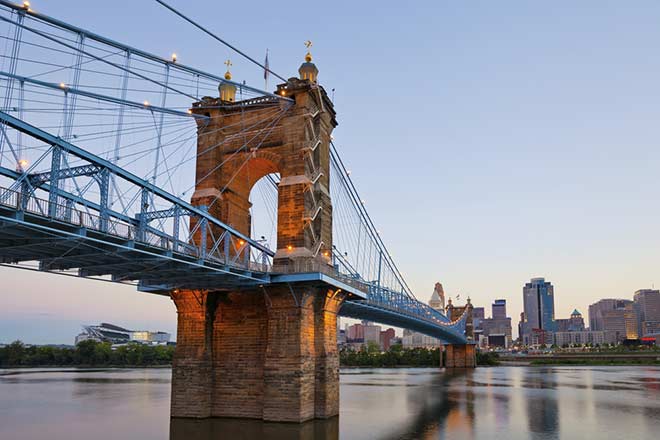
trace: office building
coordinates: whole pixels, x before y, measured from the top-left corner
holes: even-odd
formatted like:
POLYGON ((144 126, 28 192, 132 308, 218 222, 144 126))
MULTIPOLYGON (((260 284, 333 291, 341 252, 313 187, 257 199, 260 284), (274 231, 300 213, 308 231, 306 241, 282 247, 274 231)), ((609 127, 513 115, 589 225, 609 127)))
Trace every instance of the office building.
POLYGON ((346 328, 347 342, 360 342, 360 343, 364 342, 364 326, 360 323, 355 323, 357 324, 349 325, 347 324, 346 328))
POLYGON ((368 323, 363 326, 364 328, 364 343, 367 344, 371 342, 374 343, 380 347, 381 337, 381 326, 372 324, 373 323, 368 323))
MULTIPOLYGON (((478 324, 474 324, 475 340, 482 341, 482 344, 486 344, 491 347, 495 346, 507 348, 512 344, 512 329, 511 318, 506 316, 506 300, 502 299, 497 299, 492 305, 491 314, 491 318, 480 319, 478 324)), ((473 310, 473 321, 474 319, 474 308, 473 310)))
POLYGON ((635 292, 633 297, 639 323, 639 330, 640 336, 644 336, 648 334, 657 333, 660 329, 660 290, 647 289, 643 289, 635 292))
POLYGON ((507 315, 506 314, 506 300, 504 299, 496 299, 492 305, 492 318, 495 319, 506 319, 507 315))
POLYGON ((153 332, 151 331, 140 330, 131 332, 131 340, 133 341, 145 343, 166 344, 170 339, 171 335, 168 333, 160 331, 153 332))
POLYGON ((637 339, 639 336, 639 323, 637 309, 633 301, 622 299, 603 299, 589 306, 589 311, 590 331, 605 331, 605 342, 612 343, 620 343, 627 339, 637 339))
POLYGON ((392 342, 395 338, 395 332, 393 328, 388 328, 387 330, 383 331, 380 332, 380 346, 382 351, 385 351, 390 350, 389 349, 392 344, 392 342))
POLYGON ((474 325, 475 333, 478 329, 482 328, 480 326, 481 321, 486 318, 485 317, 485 308, 483 307, 474 307, 472 311, 473 323, 473 327, 474 325))
POLYGON ((580 312, 576 308, 571 315, 571 317, 567 319, 555 319, 555 328, 557 332, 567 332, 584 331, 585 327, 584 320, 580 312))
POLYGON ((583 344, 601 345, 608 341, 606 337, 606 332, 602 331, 558 331, 554 333, 554 344, 560 347, 571 345, 585 345, 583 344))
MULTIPOLYGON (((524 316, 524 321, 522 327, 522 336, 523 344, 532 346, 530 337, 533 330, 541 330, 544 332, 551 332, 555 331, 554 301, 554 286, 543 278, 532 278, 523 288, 524 316)), ((545 340, 547 338, 543 337, 541 339, 545 340)))
POLYGON ((406 329, 403 330, 402 345, 405 348, 434 348, 442 346, 442 345, 439 339, 420 333, 416 332, 406 329))

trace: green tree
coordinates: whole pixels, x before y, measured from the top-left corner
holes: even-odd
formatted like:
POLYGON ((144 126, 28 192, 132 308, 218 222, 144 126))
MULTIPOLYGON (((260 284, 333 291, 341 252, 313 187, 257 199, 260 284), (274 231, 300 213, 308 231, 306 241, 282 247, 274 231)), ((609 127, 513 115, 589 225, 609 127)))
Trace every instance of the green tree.
POLYGON ((103 342, 105 343, 100 343, 95 345, 93 355, 93 364, 98 365, 107 365, 111 363, 112 353, 111 343, 103 342))
POLYGON ((12 366, 16 366, 23 365, 24 363, 26 351, 25 345, 19 340, 13 342, 5 348, 6 353, 7 365, 12 366))
POLYGON ((85 340, 77 344, 76 349, 75 355, 76 359, 76 363, 82 365, 90 365, 94 364, 95 355, 96 347, 99 343, 93 340, 85 340))
POLYGON ((371 354, 375 354, 380 353, 380 345, 377 343, 373 341, 368 341, 366 349, 367 353, 371 355, 371 354))

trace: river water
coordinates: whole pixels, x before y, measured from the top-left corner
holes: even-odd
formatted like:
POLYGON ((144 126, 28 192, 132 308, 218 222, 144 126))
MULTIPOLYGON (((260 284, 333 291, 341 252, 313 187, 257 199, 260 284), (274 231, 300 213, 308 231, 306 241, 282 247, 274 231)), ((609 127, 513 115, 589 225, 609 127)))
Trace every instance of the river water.
POLYGON ((21 370, 0 370, 0 440, 47 440, 164 439, 176 440, 247 439, 508 439, 660 439, 660 367, 494 367, 450 374, 436 369, 342 369, 340 417, 331 420, 310 422, 302 425, 265 423, 254 421, 216 419, 201 421, 169 420, 170 369, 21 370))

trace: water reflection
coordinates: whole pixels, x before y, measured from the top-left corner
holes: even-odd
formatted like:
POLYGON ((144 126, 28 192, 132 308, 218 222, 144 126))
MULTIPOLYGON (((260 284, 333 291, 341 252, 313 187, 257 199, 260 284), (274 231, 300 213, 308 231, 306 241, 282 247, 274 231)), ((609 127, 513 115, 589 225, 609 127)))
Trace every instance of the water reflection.
MULTIPOLYGON (((555 439, 559 438, 559 406, 556 398, 552 393, 545 392, 541 395, 535 392, 530 392, 527 396, 527 419, 530 433, 545 434, 544 438, 549 439, 555 439)), ((557 389, 557 384, 554 370, 540 369, 528 379, 526 386, 533 389, 557 389)))
POLYGON ((286 439, 352 440, 437 439, 495 439, 510 440, 576 438, 656 438, 660 428, 660 368, 574 367, 516 368, 482 368, 474 370, 447 372, 437 369, 373 369, 341 371, 340 416, 329 420, 316 420, 301 425, 269 423, 251 420, 231 419, 190 420, 169 418, 170 371, 161 369, 125 370, 7 370, 0 372, 0 439, 40 440, 45 437, 69 440, 135 438, 142 440, 159 440, 286 439))
POLYGON ((326 420, 313 420, 302 424, 284 423, 267 423, 255 420, 233 419, 210 419, 202 420, 180 419, 172 419, 170 425, 170 440, 222 440, 226 439, 245 440, 263 439, 268 440, 339 440, 339 416, 326 420))

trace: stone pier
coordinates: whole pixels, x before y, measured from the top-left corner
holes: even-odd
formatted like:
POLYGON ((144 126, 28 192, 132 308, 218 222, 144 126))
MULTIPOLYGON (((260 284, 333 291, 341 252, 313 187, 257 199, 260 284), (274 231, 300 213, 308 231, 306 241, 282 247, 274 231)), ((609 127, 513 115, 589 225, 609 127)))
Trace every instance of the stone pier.
MULTIPOLYGON (((445 368, 476 368, 476 344, 470 343, 463 345, 456 345, 450 344, 445 346, 445 368)), ((457 306, 453 305, 451 299, 449 299, 446 309, 447 316, 453 321, 460 319, 466 313, 466 328, 465 333, 468 341, 473 341, 474 337, 473 326, 473 318, 472 316, 473 306, 468 296, 465 306, 457 306)))
POLYGON ((301 422, 315 418, 327 418, 338 415, 339 403, 339 363, 336 339, 337 312, 344 295, 317 285, 293 284, 272 286, 265 289, 230 292, 179 291, 172 294, 178 313, 178 338, 173 363, 171 417, 205 418, 213 417, 253 418, 268 421, 301 422))
POLYGON ((445 368, 476 368, 476 345, 473 344, 457 345, 450 344, 445 346, 445 368))

